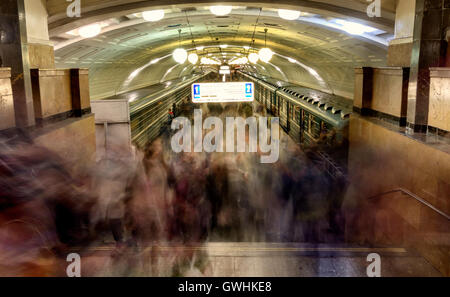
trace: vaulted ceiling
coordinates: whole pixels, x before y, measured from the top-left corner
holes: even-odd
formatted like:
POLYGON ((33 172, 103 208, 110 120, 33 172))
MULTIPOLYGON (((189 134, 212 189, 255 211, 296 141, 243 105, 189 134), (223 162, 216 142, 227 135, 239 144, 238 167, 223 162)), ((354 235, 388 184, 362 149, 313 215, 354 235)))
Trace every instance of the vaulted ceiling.
POLYGON ((81 18, 67 18, 66 11, 68 2, 60 0, 47 0, 50 35, 55 45, 57 67, 81 67, 90 69, 92 98, 97 99, 158 82, 189 74, 194 71, 200 71, 202 67, 189 64, 178 65, 170 56, 174 49, 181 46, 188 50, 196 51, 200 55, 227 62, 233 57, 244 56, 265 46, 265 29, 268 29, 267 44, 276 54, 270 63, 259 62, 255 65, 246 67, 248 71, 257 72, 261 75, 334 93, 351 98, 353 93, 353 68, 360 66, 386 66, 387 45, 394 32, 395 1, 383 1, 382 18, 369 18, 366 13, 368 2, 363 0, 295 1, 290 0, 268 1, 230 1, 234 8, 230 15, 219 17, 210 13, 208 1, 189 0, 153 1, 120 0, 116 1, 84 0, 81 18), (338 25, 341 20, 356 22, 369 26, 374 29, 361 35, 351 35, 338 25), (77 28, 99 21, 103 28, 102 34, 85 40, 78 35, 77 28), (145 22, 139 12, 163 7, 166 13, 164 20, 156 22, 145 22), (281 19, 276 12, 279 7, 299 10, 303 12, 299 20, 289 21, 281 19), (181 40, 178 36, 181 29, 181 40))

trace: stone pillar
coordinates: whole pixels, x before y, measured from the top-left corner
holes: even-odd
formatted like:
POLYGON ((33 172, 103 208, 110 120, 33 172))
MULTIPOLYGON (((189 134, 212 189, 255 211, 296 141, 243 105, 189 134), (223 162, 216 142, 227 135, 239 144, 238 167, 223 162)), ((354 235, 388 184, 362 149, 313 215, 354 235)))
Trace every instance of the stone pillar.
POLYGON ((15 127, 15 117, 13 100, 11 82, 10 78, 11 74, 10 68, 0 68, 0 131, 15 127))
POLYGON ((373 68, 369 67, 364 67, 360 68, 355 68, 355 86, 354 107, 354 111, 363 115, 369 115, 372 102, 373 94, 373 68))
POLYGON ((411 57, 411 68, 409 84, 408 97, 407 126, 415 132, 425 132, 427 128, 429 107, 430 85, 430 67, 440 67, 445 65, 445 60, 447 44, 446 39, 446 29, 449 24, 450 1, 446 0, 416 0, 413 45, 411 57))
POLYGON ((29 54, 30 68, 52 69, 55 68, 54 48, 52 43, 49 38, 48 25, 48 15, 46 7, 46 1, 40 0, 25 0, 25 9, 27 33, 27 43, 29 54))
POLYGON ((396 8, 395 29, 395 37, 390 43, 388 48, 387 65, 393 67, 410 67, 411 61, 411 55, 413 43, 413 39, 415 15, 415 10, 416 0, 398 0, 396 8))
POLYGON ((71 82, 71 86, 72 106, 75 117, 80 117, 91 112, 89 86, 88 69, 70 69, 71 82))
POLYGON ((13 95, 16 123, 17 127, 24 127, 33 126, 35 122, 32 94, 29 61, 29 57, 27 45, 27 33, 24 0, 2 0, 0 4, 0 67, 11 67, 11 79, 13 95))

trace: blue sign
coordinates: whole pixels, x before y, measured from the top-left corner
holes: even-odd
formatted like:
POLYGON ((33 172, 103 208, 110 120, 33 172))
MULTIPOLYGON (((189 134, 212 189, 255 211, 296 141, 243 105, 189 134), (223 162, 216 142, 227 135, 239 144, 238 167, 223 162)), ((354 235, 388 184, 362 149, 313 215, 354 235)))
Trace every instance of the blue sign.
POLYGON ((195 99, 199 99, 200 97, 200 85, 194 85, 194 97, 195 99))
POLYGON ((253 94, 252 85, 251 83, 246 83, 246 87, 245 94, 246 92, 246 97, 252 97, 253 94))
POLYGON ((218 83, 196 83, 192 84, 192 103, 202 103, 225 102, 252 102, 254 99, 254 94, 255 88, 253 83, 249 82, 222 82, 218 83))

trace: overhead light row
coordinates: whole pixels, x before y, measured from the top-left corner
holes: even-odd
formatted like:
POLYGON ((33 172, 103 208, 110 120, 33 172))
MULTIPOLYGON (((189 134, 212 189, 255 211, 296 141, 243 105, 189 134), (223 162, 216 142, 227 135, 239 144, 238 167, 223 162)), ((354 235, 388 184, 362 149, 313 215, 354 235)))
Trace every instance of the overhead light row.
MULTIPOLYGON (((78 31, 79 35, 84 38, 91 38, 96 36, 100 34, 102 30, 102 26, 98 23, 94 23, 80 28, 78 31)), ((152 22, 156 22, 162 20, 165 16, 165 10, 152 10, 142 12, 142 18, 146 21, 152 22)), ((286 20, 295 20, 299 18, 302 12, 293 10, 279 9, 277 14, 282 18, 286 20)), ((226 6, 221 5, 217 6, 210 6, 210 11, 215 15, 220 16, 224 16, 230 14, 232 10, 232 6, 226 6)))
MULTIPOLYGON (((245 64, 249 61, 254 64, 255 64, 260 60, 266 63, 270 62, 274 54, 272 50, 268 48, 263 48, 257 53, 249 53, 248 57, 244 57, 233 60, 234 64, 245 64)), ((192 64, 196 64, 199 59, 198 55, 195 53, 188 54, 186 50, 182 48, 177 48, 172 55, 174 60, 179 64, 184 64, 188 60, 192 64)), ((209 58, 202 58, 201 61, 202 64, 208 64, 202 61, 209 61, 207 62, 216 61, 209 58)), ((223 55, 225 56, 225 52, 223 55)), ((294 63, 296 62, 291 62, 294 63)), ((215 64, 217 63, 212 63, 215 64)))

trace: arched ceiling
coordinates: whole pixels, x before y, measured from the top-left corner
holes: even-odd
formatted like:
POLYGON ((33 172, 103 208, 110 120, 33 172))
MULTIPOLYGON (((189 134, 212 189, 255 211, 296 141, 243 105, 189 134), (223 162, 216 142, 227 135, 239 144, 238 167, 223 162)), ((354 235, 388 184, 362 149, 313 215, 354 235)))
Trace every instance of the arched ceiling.
POLYGON ((217 17, 210 13, 207 1, 184 0, 158 1, 113 1, 83 0, 82 18, 69 19, 65 13, 67 1, 47 0, 49 19, 50 36, 55 45, 55 56, 58 67, 81 67, 90 69, 92 98, 98 99, 154 83, 176 78, 202 69, 189 64, 177 65, 171 57, 172 50, 180 46, 179 32, 181 28, 181 47, 193 50, 201 45, 204 50, 197 51, 198 55, 229 61, 231 57, 248 54, 248 48, 254 35, 255 42, 250 51, 256 51, 265 46, 264 29, 268 29, 267 44, 276 54, 270 63, 260 62, 253 67, 247 67, 248 71, 256 72, 269 77, 322 90, 351 98, 353 93, 353 68, 361 66, 382 66, 386 64, 387 43, 394 30, 393 16, 396 11, 388 4, 396 1, 383 1, 382 18, 368 18, 366 12, 367 1, 351 0, 323 1, 280 1, 279 7, 301 10, 302 14, 298 21, 287 21, 278 17, 273 1, 247 1, 246 4, 235 1, 232 13, 225 17, 217 17), (374 29, 362 35, 351 35, 341 28, 336 20, 347 20, 369 25, 374 29), (77 27, 100 21, 103 27, 102 34, 94 38, 84 39, 78 36, 77 27), (166 17, 158 22, 145 22, 138 12, 156 8, 165 8, 166 17), (219 45, 229 45, 225 49, 219 45))

